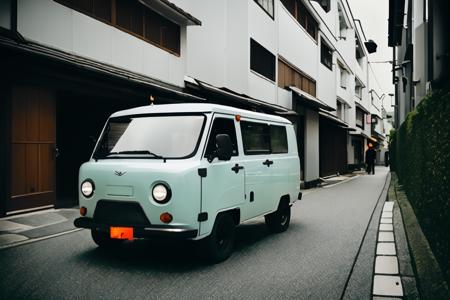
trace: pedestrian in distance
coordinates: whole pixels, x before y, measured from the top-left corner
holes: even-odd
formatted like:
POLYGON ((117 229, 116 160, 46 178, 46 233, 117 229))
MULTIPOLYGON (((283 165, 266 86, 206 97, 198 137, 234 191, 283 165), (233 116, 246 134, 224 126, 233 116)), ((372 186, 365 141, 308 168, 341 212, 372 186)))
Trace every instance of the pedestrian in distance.
POLYGON ((368 174, 375 174, 375 163, 376 153, 374 149, 373 148, 373 144, 369 142, 368 147, 369 147, 365 154, 365 161, 367 166, 366 170, 368 174))

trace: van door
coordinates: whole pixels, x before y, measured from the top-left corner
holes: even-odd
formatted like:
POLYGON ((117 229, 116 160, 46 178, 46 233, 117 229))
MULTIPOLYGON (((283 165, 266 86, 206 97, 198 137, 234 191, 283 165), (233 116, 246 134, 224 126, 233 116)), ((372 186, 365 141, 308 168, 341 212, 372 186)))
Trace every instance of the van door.
POLYGON ((268 124, 264 123, 242 120, 240 124, 243 146, 244 158, 242 163, 245 169, 246 205, 242 208, 241 215, 241 219, 245 220, 267 213, 273 205, 273 188, 271 183, 272 171, 271 167, 273 163, 270 152, 270 128, 268 124))
POLYGON ((216 148, 215 141, 215 137, 219 134, 229 134, 233 145, 233 153, 230 161, 219 161, 216 157, 209 163, 206 172, 206 176, 202 178, 202 195, 201 212, 207 212, 208 216, 207 220, 200 223, 200 235, 209 233, 213 227, 215 218, 217 212, 243 205, 244 199, 244 195, 245 179, 244 175, 245 171, 240 161, 237 142, 235 121, 234 117, 230 116, 216 115, 214 117, 208 139, 203 159, 206 160, 211 156, 216 148))

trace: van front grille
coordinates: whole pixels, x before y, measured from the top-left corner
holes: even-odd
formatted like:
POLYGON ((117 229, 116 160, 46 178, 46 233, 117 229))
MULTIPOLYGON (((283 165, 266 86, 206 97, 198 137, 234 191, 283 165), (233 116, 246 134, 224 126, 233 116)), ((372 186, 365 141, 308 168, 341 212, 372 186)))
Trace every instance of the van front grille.
POLYGON ((142 208, 139 203, 135 202, 112 201, 110 200, 98 200, 94 213, 94 220, 99 223, 110 225, 123 226, 149 226, 151 223, 147 218, 142 208))

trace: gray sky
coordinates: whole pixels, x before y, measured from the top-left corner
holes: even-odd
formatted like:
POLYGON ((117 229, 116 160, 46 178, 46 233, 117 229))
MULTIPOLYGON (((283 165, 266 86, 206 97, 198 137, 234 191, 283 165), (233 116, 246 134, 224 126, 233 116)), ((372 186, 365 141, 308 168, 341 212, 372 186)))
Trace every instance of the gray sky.
MULTIPOLYGON (((360 19, 367 39, 372 39, 378 44, 377 52, 369 55, 369 61, 374 62, 392 60, 392 48, 388 48, 388 26, 389 4, 389 0, 347 0, 350 6, 355 19, 360 19)), ((391 111, 394 109, 390 107, 391 98, 387 95, 394 92, 394 87, 392 84, 392 65, 388 63, 372 63, 371 65, 377 79, 378 80, 370 85, 380 94, 386 94, 384 105, 387 111, 391 111)))

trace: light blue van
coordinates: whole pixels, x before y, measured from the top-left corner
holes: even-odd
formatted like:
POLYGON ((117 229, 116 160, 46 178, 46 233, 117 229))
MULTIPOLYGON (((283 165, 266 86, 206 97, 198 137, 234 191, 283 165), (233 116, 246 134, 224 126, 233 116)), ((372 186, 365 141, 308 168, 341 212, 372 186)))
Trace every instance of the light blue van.
POLYGON ((103 248, 113 246, 126 239, 163 237, 199 240, 208 258, 216 262, 226 260, 232 252, 235 235, 235 226, 253 218, 264 216, 269 229, 274 232, 284 232, 289 226, 291 205, 301 197, 300 186, 300 165, 294 128, 290 121, 281 117, 213 104, 169 104, 140 107, 115 113, 108 119, 90 160, 81 166, 79 174, 80 193, 79 198, 81 217, 75 220, 75 226, 91 229, 93 241, 103 248))

